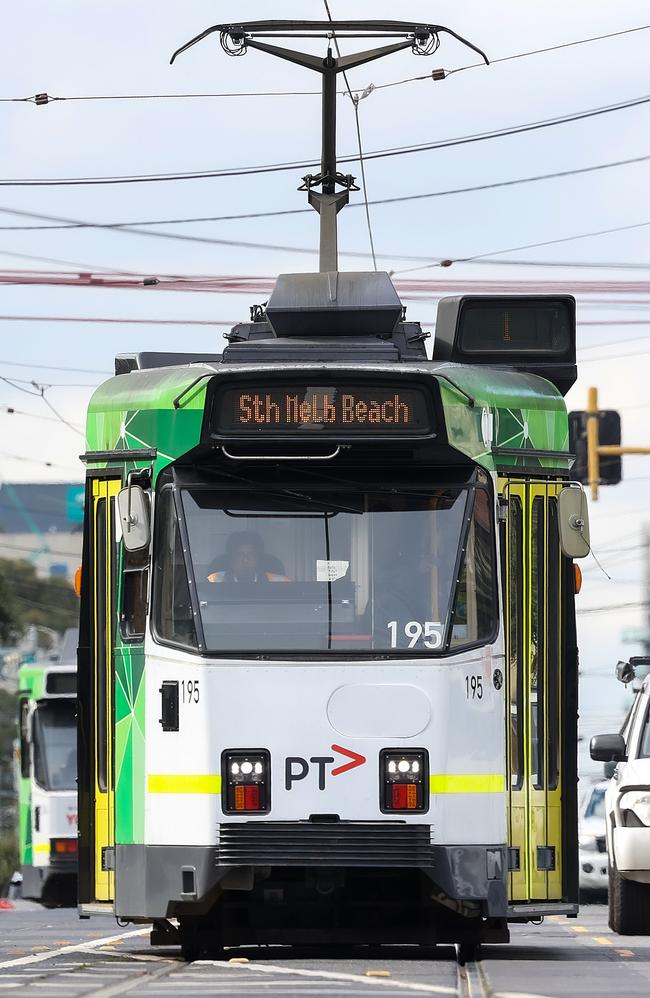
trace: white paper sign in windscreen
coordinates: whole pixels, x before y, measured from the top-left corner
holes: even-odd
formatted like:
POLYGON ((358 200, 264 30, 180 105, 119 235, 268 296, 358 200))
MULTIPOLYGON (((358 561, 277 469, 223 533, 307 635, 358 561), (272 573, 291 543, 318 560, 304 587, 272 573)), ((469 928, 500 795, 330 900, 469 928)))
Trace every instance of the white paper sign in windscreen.
POLYGON ((343 560, 334 560, 318 559, 316 562, 316 578, 318 582, 333 582, 344 577, 347 572, 349 565, 349 561, 343 560))

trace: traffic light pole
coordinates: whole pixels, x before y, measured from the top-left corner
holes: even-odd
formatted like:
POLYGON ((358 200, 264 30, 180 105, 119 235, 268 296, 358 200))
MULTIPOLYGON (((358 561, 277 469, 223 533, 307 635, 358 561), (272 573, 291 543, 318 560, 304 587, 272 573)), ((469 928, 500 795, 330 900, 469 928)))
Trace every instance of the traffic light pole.
POLYGON ((588 391, 586 411, 587 463, 588 480, 592 501, 597 501, 598 497, 600 481, 600 457, 614 457, 626 455, 650 455, 650 447, 628 447, 620 445, 599 443, 599 424, 601 411, 598 406, 598 392, 596 387, 590 387, 588 391))
POLYGON ((588 479, 592 500, 596 501, 598 497, 598 489, 600 481, 600 468, 598 440, 599 436, 599 416, 597 387, 589 387, 588 392, 586 412, 587 450, 588 472, 588 479))

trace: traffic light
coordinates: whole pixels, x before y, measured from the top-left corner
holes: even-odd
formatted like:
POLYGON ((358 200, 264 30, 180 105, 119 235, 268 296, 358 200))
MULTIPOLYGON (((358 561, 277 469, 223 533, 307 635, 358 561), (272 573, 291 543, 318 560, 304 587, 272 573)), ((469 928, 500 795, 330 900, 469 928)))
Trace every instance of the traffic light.
MULTIPOLYGON (((599 436, 599 446, 604 445, 621 446, 621 421, 619 413, 614 410, 604 410, 599 412, 598 432, 599 436)), ((600 483, 604 485, 614 485, 620 483, 622 478, 622 455, 600 455, 600 483)))
POLYGON ((569 451, 575 455, 575 460, 571 470, 571 477, 585 485, 589 484, 587 449, 586 412, 581 411, 576 411, 568 413, 569 427, 569 451))
POLYGON ((621 447, 621 422, 619 413, 614 410, 598 410, 596 389, 589 389, 588 411, 577 411, 569 413, 569 448, 576 458, 572 470, 572 476, 583 484, 592 486, 592 498, 596 499, 599 485, 614 485, 620 483, 622 476, 622 454, 626 449, 621 447))

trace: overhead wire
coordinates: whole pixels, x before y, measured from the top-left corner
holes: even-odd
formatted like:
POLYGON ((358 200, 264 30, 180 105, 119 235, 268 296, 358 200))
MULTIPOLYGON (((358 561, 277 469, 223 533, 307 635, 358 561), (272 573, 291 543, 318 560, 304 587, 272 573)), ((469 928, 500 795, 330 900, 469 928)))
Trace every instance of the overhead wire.
POLYGON ((60 422, 60 419, 56 419, 53 417, 17 409, 13 406, 7 403, 0 403, 0 413, 16 415, 43 420, 51 422, 60 422))
MULTIPOLYGON (((41 460, 5 451, 0 451, 0 458, 42 466, 61 469, 67 471, 71 471, 71 466, 60 464, 56 462, 41 460)), ((0 534, 0 547, 7 547, 8 545, 2 542, 2 537, 0 534)))
MULTIPOLYGON (((175 233, 152 232, 139 228, 137 223, 98 223, 0 206, 0 213, 59 222, 74 228, 106 229, 157 238, 286 252, 294 252, 312 254, 317 252, 315 248, 197 236, 175 233)), ((491 257, 509 252, 564 242, 648 226, 650 221, 573 235, 470 256, 451 258, 440 257, 437 261, 412 255, 401 257, 407 259, 426 259, 426 265, 390 271, 396 275, 442 266, 448 267, 455 263, 466 263, 486 261, 491 257)), ((477 190, 507 186, 601 170, 650 160, 650 155, 631 159, 526 178, 518 178, 486 185, 383 199, 379 199, 369 204, 384 204, 437 197, 477 190)), ((601 264, 549 261, 508 261, 499 262, 508 265, 553 266, 600 266, 608 268, 635 269, 646 269, 646 264, 609 262, 601 264)), ((88 264, 3 250, 0 255, 82 267, 89 270, 109 270, 105 267, 94 267, 88 264)), ((363 257, 369 255, 363 252, 342 250, 343 255, 363 257)), ((383 255, 390 259, 399 259, 401 255, 393 253, 383 255)), ((371 255, 376 266, 376 256, 371 238, 371 255)), ((40 227, 25 226, 23 231, 40 227)))
MULTIPOLYGON (((51 96, 47 94, 31 95, 27 97, 0 97, 0 103, 32 103, 47 104, 52 102, 164 100, 221 98, 320 96, 320 91, 292 91, 249 91, 206 93, 176 93, 128 94, 51 96)), ((520 59, 644 31, 650 29, 650 25, 642 25, 630 28, 518 53, 491 59, 489 65, 493 65, 520 59)), ((374 90, 380 90, 431 79, 431 74, 423 74, 372 86, 374 90)), ((447 76, 477 68, 485 68, 485 62, 480 62, 444 71, 447 76)))
MULTIPOLYGON (((504 249, 492 251, 461 257, 453 257, 443 261, 442 265, 447 266, 458 263, 469 263, 494 257, 502 254, 563 243, 650 226, 650 220, 627 225, 598 230, 547 240, 518 245, 504 249)), ((441 266, 440 260, 421 267, 416 267, 394 271, 393 274, 403 274, 441 266)))
MULTIPOLYGON (((623 36, 650 29, 650 25, 643 25, 590 37, 536 49, 513 54, 497 58, 490 59, 490 65, 494 65, 568 48, 574 47, 611 38, 623 36)), ((484 63, 475 63, 447 71, 448 75, 454 74, 468 70, 478 68, 485 65, 484 63)))
MULTIPOLYGON (((312 168, 318 157, 313 157, 307 162, 290 162, 214 170, 83 177, 43 178, 0 178, 0 186, 13 187, 58 186, 75 186, 164 182, 266 174, 291 170, 303 170, 312 168)), ((650 94, 640 97, 569 114, 531 122, 520 125, 486 131, 434 142, 386 148, 363 154, 366 160, 399 156, 448 148, 526 133, 645 105, 650 103, 650 94)), ((358 154, 339 157, 339 163, 359 162, 358 154)))
MULTIPOLYGON (((0 365, 43 370, 51 370, 61 372, 77 373, 96 374, 110 374, 111 372, 104 369, 91 369, 63 366, 41 364, 34 362, 29 363, 5 360, 0 360, 0 365)), ((73 321, 66 318, 65 321, 73 321)))
MULTIPOLYGON (((240 219, 268 217, 283 215, 311 213, 311 209, 293 209, 280 212, 261 212, 209 217, 106 223, 64 219, 59 216, 6 207, 0 207, 0 213, 44 220, 63 221, 62 225, 5 227, 12 231, 21 231, 68 228, 79 229, 87 228, 137 232, 152 237, 233 245, 236 241, 215 239, 208 237, 192 237, 185 234, 148 232, 138 227, 165 224, 184 224, 194 222, 229 221, 240 219)), ((395 204, 512 186, 600 171, 650 161, 650 155, 635 157, 582 167, 484 184, 371 200, 367 203, 371 206, 395 204)), ((85 269, 103 269, 76 262, 71 263, 76 266, 81 266, 85 269)), ((65 263, 69 265, 71 262, 38 257, 46 262, 65 263)), ((607 231, 622 231, 625 227, 619 227, 607 231)), ((14 254, 32 259, 28 254, 14 254)), ((353 203, 348 207, 362 207, 353 203)), ((585 234, 575 238, 583 238, 591 234, 585 234)), ((244 243, 249 247, 256 244, 244 243)), ((645 222, 638 225, 650 224, 645 222)))

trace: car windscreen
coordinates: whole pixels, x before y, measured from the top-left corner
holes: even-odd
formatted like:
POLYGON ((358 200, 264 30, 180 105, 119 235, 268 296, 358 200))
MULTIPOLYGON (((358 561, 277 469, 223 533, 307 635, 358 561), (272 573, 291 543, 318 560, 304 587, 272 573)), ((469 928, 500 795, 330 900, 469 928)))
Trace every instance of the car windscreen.
MULTIPOLYGON (((190 558, 206 649, 213 652, 408 652, 434 654, 489 640, 495 629, 493 514, 490 496, 485 487, 442 487, 427 491, 391 489, 373 492, 290 489, 243 492, 200 486, 181 489, 181 504, 186 523, 190 558)), ((164 576, 165 565, 156 566, 164 576)), ((168 572, 177 570, 170 562, 168 572)))
POLYGON ((61 699, 38 704, 34 719, 34 773, 36 781, 44 788, 51 791, 76 790, 77 762, 77 736, 75 706, 74 701, 61 699))

